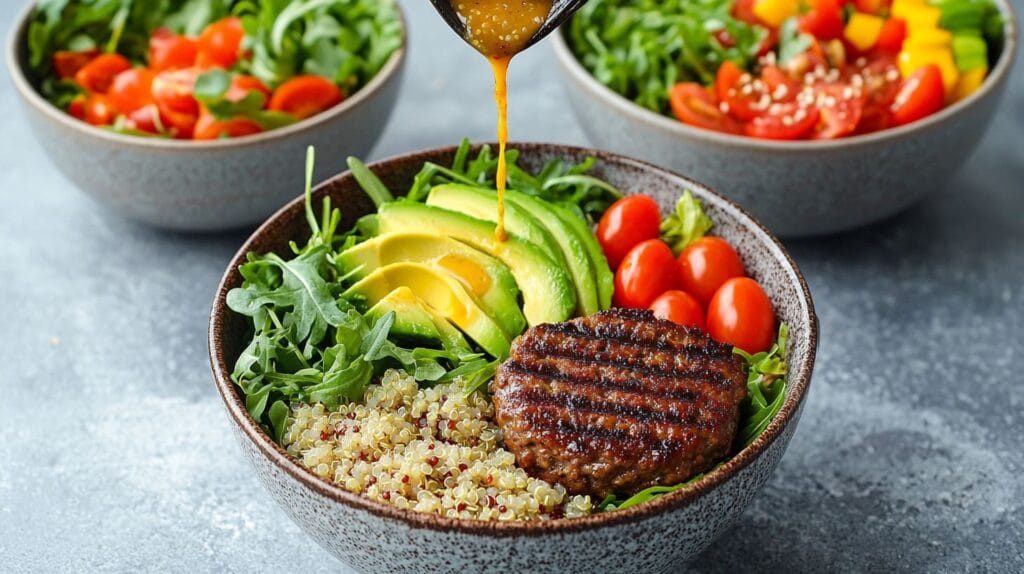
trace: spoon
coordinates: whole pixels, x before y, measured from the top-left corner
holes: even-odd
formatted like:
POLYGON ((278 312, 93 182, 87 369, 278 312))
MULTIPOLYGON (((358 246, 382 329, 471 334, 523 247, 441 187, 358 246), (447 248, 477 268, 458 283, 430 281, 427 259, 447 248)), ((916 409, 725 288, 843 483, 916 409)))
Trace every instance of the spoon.
MULTIPOLYGON (((581 7, 585 4, 587 0, 554 0, 552 7, 545 22, 525 45, 523 50, 540 41, 566 21, 581 7)), ((467 30, 463 21, 451 3, 459 0, 430 0, 435 8, 445 21, 458 36, 468 42, 466 35, 467 30)))

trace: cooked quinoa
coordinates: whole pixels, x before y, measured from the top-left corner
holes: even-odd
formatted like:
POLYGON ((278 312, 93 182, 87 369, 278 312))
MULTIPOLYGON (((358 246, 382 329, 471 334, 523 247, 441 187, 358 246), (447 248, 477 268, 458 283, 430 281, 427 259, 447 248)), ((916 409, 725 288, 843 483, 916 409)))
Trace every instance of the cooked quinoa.
POLYGON ((487 397, 477 391, 467 396, 456 383, 421 389, 413 378, 403 371, 391 370, 385 373, 380 383, 368 386, 361 403, 351 403, 331 412, 321 404, 293 406, 283 443, 288 452, 317 474, 351 491, 394 506, 456 518, 491 520, 541 520, 590 514, 593 504, 589 496, 568 496, 563 487, 530 477, 516 465, 514 456, 502 447, 501 431, 493 421, 493 408, 487 397))

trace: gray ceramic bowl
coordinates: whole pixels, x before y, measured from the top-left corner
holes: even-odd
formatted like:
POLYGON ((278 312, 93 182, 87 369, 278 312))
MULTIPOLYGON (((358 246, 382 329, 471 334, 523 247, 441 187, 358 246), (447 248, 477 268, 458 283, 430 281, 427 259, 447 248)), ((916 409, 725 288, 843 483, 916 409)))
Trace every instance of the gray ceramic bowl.
MULTIPOLYGON (((301 197, 279 210, 246 241, 227 268, 214 301, 209 334, 211 366, 239 445, 270 494, 305 532, 337 558, 363 572, 536 572, 564 574, 598 572, 659 572, 675 567, 701 551, 733 522, 765 485, 780 460, 796 428, 810 382, 817 344, 818 328, 810 294, 798 269, 779 241, 738 206, 700 184, 651 165, 623 157, 585 149, 539 144, 516 144, 523 165, 534 170, 553 158, 577 162, 591 155, 600 160, 593 173, 627 192, 642 192, 654 195, 664 210, 670 209, 684 188, 693 190, 716 223, 715 232, 735 245, 749 272, 763 284, 780 317, 792 328, 788 354, 791 367, 790 390, 782 410, 759 439, 695 485, 627 510, 540 523, 473 521, 443 518, 388 506, 349 492, 320 478, 286 455, 247 414, 243 399, 229 377, 234 362, 247 342, 248 323, 225 307, 226 292, 242 283, 237 269, 249 251, 289 253, 288 242, 308 236, 301 197)), ((455 149, 449 148, 415 153, 375 163, 369 167, 393 190, 406 190, 425 160, 450 165, 455 149)), ((374 208, 347 171, 320 185, 314 193, 314 205, 326 194, 343 210, 342 229, 374 208)))
POLYGON ((689 126, 641 107, 601 84, 582 66, 567 45, 564 28, 555 34, 553 43, 571 105, 594 146, 640 158, 677 170, 720 190, 751 210, 771 231, 783 236, 810 236, 848 230, 895 214, 947 183, 974 150, 990 122, 1007 83, 1017 48, 1018 26, 1007 0, 994 0, 1006 16, 1004 49, 982 88, 967 98, 922 121, 877 133, 830 141, 775 142, 713 132, 689 126))
POLYGON ((344 170, 346 156, 366 156, 383 131, 398 96, 405 59, 406 41, 369 83, 337 107, 284 128, 238 139, 210 141, 179 141, 127 136, 95 128, 67 115, 40 96, 25 73, 27 27, 33 9, 30 4, 19 17, 7 43, 6 63, 33 131, 56 167, 71 181, 102 204, 131 219, 162 228, 190 231, 222 230, 256 224, 302 190, 304 179, 303 162, 306 146, 315 145, 319 151, 318 172, 326 175, 344 170))

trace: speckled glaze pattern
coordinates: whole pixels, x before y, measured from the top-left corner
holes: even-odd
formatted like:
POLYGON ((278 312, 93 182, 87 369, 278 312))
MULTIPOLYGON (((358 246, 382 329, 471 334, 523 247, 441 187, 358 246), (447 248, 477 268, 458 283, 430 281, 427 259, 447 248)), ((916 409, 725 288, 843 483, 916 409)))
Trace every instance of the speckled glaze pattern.
POLYGON ((563 29, 554 35, 553 43, 569 100, 582 127, 595 146, 663 165, 712 186, 743 205, 776 234, 789 237, 819 235, 852 229, 897 214, 951 179, 974 150, 986 130, 1003 95, 1017 49, 1018 25, 1011 6, 1004 0, 995 0, 1007 16, 1004 48, 984 87, 967 99, 915 124, 877 133, 826 142, 773 142, 697 129, 644 109, 596 81, 568 49, 563 29))
POLYGON ((286 201, 303 191, 305 147, 313 144, 319 152, 316 171, 321 178, 345 169, 345 157, 368 155, 382 133, 398 96, 405 60, 405 43, 368 84, 335 108, 287 127, 239 139, 204 142, 163 140, 122 135, 88 126, 52 106, 37 93, 24 73, 26 57, 26 30, 32 6, 26 9, 9 37, 7 49, 8 68, 34 134, 56 167, 76 186, 105 206, 133 220, 163 228, 186 231, 215 231, 249 226, 260 222, 286 201))
MULTIPOLYGON (((741 255, 749 272, 764 285, 781 319, 790 324, 790 392, 780 414, 758 440, 694 486, 624 511, 539 523, 504 523, 457 520, 393 508, 344 490, 319 478, 290 458, 247 415, 242 398, 229 379, 231 366, 245 344, 246 326, 244 319, 231 313, 224 303, 227 292, 242 281, 236 270, 248 251, 287 253, 287 242, 306 234, 301 197, 281 209, 249 238, 228 267, 214 302, 210 328, 210 356, 215 379, 240 446, 262 482, 288 515, 307 533, 334 556, 362 572, 495 572, 586 573, 595 571, 631 573, 668 571, 703 550, 735 520, 770 478, 797 426, 813 369, 818 327, 809 292, 800 272, 779 242, 739 207, 697 183, 645 163, 592 150, 541 144, 514 144, 521 152, 521 164, 534 170, 554 157, 576 162, 593 155, 600 160, 592 173, 625 191, 651 193, 667 211, 685 188, 701 199, 716 225, 715 233, 729 239, 741 255)), ((424 161, 446 164, 453 158, 454 147, 385 160, 369 166, 392 189, 406 189, 424 161)), ((314 201, 327 194, 343 212, 343 228, 373 208, 348 172, 317 186, 314 201)))

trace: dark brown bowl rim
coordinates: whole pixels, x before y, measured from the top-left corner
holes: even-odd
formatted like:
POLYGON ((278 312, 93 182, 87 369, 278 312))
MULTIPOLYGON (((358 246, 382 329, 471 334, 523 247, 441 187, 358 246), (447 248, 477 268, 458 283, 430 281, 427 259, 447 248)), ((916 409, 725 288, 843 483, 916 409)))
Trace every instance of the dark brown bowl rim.
POLYGON ((1018 20, 1011 2, 1004 0, 995 0, 1004 18, 1004 45, 995 66, 989 73, 980 89, 964 99, 946 107, 934 114, 906 125, 861 135, 829 140, 811 140, 777 141, 723 133, 697 128, 642 107, 602 84, 583 66, 569 47, 565 36, 568 23, 562 26, 553 36, 554 51, 568 80, 575 80, 594 97, 613 107, 624 115, 650 127, 684 139, 694 139, 721 146, 747 149, 770 153, 832 151, 879 144, 928 130, 959 114, 976 103, 988 97, 1006 82, 1016 56, 1018 40, 1018 20))
MULTIPOLYGON (((805 399, 812 375, 818 342, 818 322, 807 283, 791 256, 778 239, 741 207, 706 186, 666 169, 638 160, 607 152, 578 147, 535 143, 515 143, 510 145, 524 152, 580 153, 681 180, 714 196, 760 243, 768 245, 784 262, 787 269, 798 281, 800 303, 806 308, 809 340, 808 352, 799 365, 791 365, 791 371, 799 375, 788 380, 790 390, 781 410, 758 439, 694 485, 627 509, 581 517, 538 522, 511 521, 507 522, 456 519, 396 508, 348 491, 320 477, 301 465, 272 440, 248 414, 241 396, 230 378, 230 371, 221 343, 224 321, 229 311, 225 302, 229 284, 257 238, 271 231, 275 222, 300 205, 305 198, 299 197, 282 207, 253 233, 236 253, 220 281, 212 308, 208 337, 210 361, 215 383, 231 419, 270 461, 308 488, 339 503, 388 519, 398 520, 412 527, 499 537, 541 535, 572 532, 634 522, 680 508, 706 495, 748 466, 774 443, 793 420, 805 399)), ((453 146, 403 154, 369 164, 372 170, 384 169, 392 163, 413 161, 455 151, 453 146)), ((319 192, 332 183, 352 176, 347 170, 319 184, 313 194, 319 192)))
POLYGON ((345 115, 355 112, 393 78, 401 68, 407 51, 408 41, 408 28, 404 13, 398 3, 394 2, 402 32, 400 45, 377 73, 362 87, 341 103, 325 111, 287 126, 243 137, 203 141, 195 140, 183 140, 136 136, 104 130, 73 118, 47 101, 30 82, 18 55, 27 35, 27 28, 36 5, 34 1, 28 3, 16 19, 9 33, 6 48, 6 61, 13 85, 28 103, 52 120, 87 137, 92 137, 131 147, 161 150, 186 151, 192 150, 205 151, 233 149, 257 145, 302 134, 345 115))

